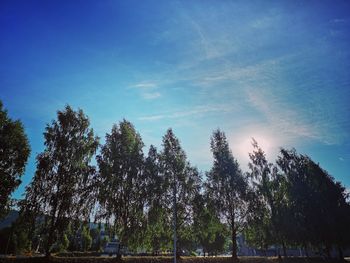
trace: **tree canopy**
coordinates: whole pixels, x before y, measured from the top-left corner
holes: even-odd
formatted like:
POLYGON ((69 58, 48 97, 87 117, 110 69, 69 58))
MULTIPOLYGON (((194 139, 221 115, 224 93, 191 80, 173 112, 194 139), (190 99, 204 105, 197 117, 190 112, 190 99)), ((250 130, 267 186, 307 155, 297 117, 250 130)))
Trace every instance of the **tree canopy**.
POLYGON ((49 255, 54 243, 64 237, 63 235, 71 219, 84 220, 89 220, 90 213, 95 204, 96 180, 95 167, 89 164, 98 147, 98 138, 94 136, 94 132, 89 126, 89 120, 85 115, 82 110, 74 111, 70 106, 66 106, 64 110, 57 112, 57 120, 53 120, 51 124, 47 125, 44 133, 45 143, 45 151, 37 155, 37 169, 32 181, 26 190, 26 198, 23 204, 23 214, 29 214, 34 212, 34 217, 44 216, 45 240, 45 253, 49 255))
POLYGON ((248 186, 247 181, 240 169, 237 161, 233 156, 224 132, 217 130, 215 130, 211 138, 211 149, 213 154, 214 160, 213 166, 207 175, 206 187, 208 192, 209 197, 215 204, 215 206, 220 217, 231 229, 232 251, 232 257, 237 258, 237 246, 236 244, 237 232, 242 230, 246 222, 249 205, 248 198, 248 186))
POLYGON ((112 223, 116 233, 124 245, 131 245, 129 239, 135 239, 140 232, 140 229, 143 225, 143 210, 146 199, 146 191, 143 168, 144 165, 142 149, 144 145, 140 136, 130 122, 124 120, 117 125, 114 125, 110 134, 106 134, 106 141, 101 149, 101 153, 97 157, 99 172, 98 202, 100 207, 98 217, 104 218, 112 223))
MULTIPOLYGON (((268 161, 265 152, 253 138, 253 150, 249 155, 248 171, 244 173, 233 155, 225 133, 219 129, 214 131, 210 139, 210 145, 214 163, 203 181, 197 168, 191 165, 181 144, 171 128, 163 136, 160 151, 151 145, 145 157, 143 149, 144 144, 140 135, 131 122, 124 120, 112 126, 111 132, 106 134, 104 144, 100 145, 87 117, 82 110, 74 110, 68 105, 62 110, 57 112, 57 119, 47 125, 44 133, 45 150, 37 155, 36 171, 31 182, 26 188, 25 199, 20 201, 20 216, 14 225, 1 232, 7 237, 0 240, 0 248, 7 241, 5 251, 20 252, 32 250, 39 250, 49 255, 52 251, 101 249, 108 241, 116 237, 132 251, 149 251, 155 254, 174 249, 176 256, 202 248, 204 253, 213 255, 231 249, 234 259, 240 252, 236 242, 243 235, 248 244, 255 248, 265 250, 274 247, 279 255, 285 254, 288 247, 301 248, 307 253, 308 249, 330 256, 331 249, 336 248, 341 258, 343 249, 350 245, 350 212, 349 195, 344 186, 307 155, 297 153, 295 149, 281 149, 274 163, 268 161), (98 225, 98 229, 90 229, 89 221, 94 218, 98 225), (92 163, 95 156, 98 169, 92 163)), ((0 216, 9 208, 11 192, 17 187, 30 151, 28 141, 20 121, 12 121, 0 104, 0 154, 1 196, 0 216)))
POLYGON ((24 172, 27 161, 30 154, 30 147, 27 136, 25 133, 24 128, 20 120, 12 120, 8 115, 7 110, 3 108, 2 102, 0 100, 0 181, 1 179, 0 188, 0 218, 7 214, 11 203, 10 197, 14 190, 20 185, 21 181, 20 179, 24 172))

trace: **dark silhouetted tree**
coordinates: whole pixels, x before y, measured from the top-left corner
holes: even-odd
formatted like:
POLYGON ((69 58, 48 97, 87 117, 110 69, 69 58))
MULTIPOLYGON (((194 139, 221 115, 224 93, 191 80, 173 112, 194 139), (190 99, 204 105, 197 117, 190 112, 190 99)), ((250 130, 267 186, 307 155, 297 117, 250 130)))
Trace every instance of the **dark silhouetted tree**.
POLYGON ((95 203, 95 167, 90 165, 91 159, 95 153, 98 146, 98 138, 94 136, 94 132, 89 126, 89 120, 82 110, 74 111, 70 106, 66 106, 64 110, 57 112, 57 120, 53 120, 51 124, 47 126, 44 133, 45 143, 45 150, 37 156, 37 169, 32 181, 26 190, 26 198, 22 204, 22 216, 28 216, 28 223, 30 218, 33 225, 37 224, 40 217, 39 223, 44 224, 44 231, 45 251, 46 255, 50 255, 53 244, 65 240, 64 234, 70 220, 88 220, 95 203))
POLYGON ((1 100, 0 103, 0 218, 6 215, 11 204, 11 201, 10 197, 14 190, 19 186, 21 182, 20 178, 23 174, 27 160, 30 154, 30 146, 22 124, 19 120, 12 120, 8 115, 7 110, 4 109, 1 100))
POLYGON ((345 192, 345 188, 332 177, 309 157, 305 155, 298 154, 294 149, 290 150, 282 149, 281 150, 277 163, 282 172, 286 182, 286 199, 288 219, 290 223, 289 227, 285 229, 289 241, 303 246, 306 250, 308 246, 317 247, 325 251, 327 256, 330 257, 330 250, 333 245, 338 245, 339 251, 347 244, 345 233, 349 233, 349 224, 345 223, 344 218, 349 218, 346 212, 349 206, 346 200, 347 196, 345 192))
POLYGON ((240 169, 237 161, 233 156, 229 147, 225 134, 221 130, 216 130, 211 137, 211 148, 214 159, 213 167, 207 175, 206 187, 210 198, 214 203, 218 213, 223 221, 228 224, 231 230, 231 238, 233 247, 232 252, 232 257, 237 259, 237 247, 236 242, 237 232, 241 232, 246 223, 249 209, 248 200, 248 184, 240 169))

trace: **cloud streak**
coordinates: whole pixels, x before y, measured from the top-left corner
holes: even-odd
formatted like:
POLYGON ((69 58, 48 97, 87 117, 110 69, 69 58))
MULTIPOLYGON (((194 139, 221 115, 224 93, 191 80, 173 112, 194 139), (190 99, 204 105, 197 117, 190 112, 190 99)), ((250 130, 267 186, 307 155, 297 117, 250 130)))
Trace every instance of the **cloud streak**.
POLYGON ((130 86, 133 88, 144 89, 154 89, 158 87, 158 85, 156 83, 152 82, 142 82, 138 83, 130 86))
POLYGON ((226 104, 228 105, 215 105, 199 106, 195 106, 186 110, 183 110, 171 112, 164 114, 163 114, 144 116, 139 117, 138 119, 142 121, 156 121, 166 119, 176 119, 192 117, 200 117, 204 115, 204 114, 217 113, 221 113, 219 114, 225 113, 232 112, 236 110, 237 106, 226 104))
POLYGON ((145 92, 140 95, 145 99, 148 100, 158 99, 157 98, 161 97, 161 93, 157 92, 145 92))
POLYGON ((138 90, 139 94, 143 99, 148 100, 153 100, 161 97, 163 95, 158 91, 159 89, 159 87, 157 83, 153 82, 141 82, 130 86, 130 88, 133 88, 138 90))

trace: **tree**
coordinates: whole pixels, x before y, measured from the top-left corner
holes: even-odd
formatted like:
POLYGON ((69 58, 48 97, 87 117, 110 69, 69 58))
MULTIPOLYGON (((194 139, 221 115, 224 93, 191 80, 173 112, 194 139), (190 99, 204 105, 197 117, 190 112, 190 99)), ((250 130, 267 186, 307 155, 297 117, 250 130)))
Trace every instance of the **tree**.
POLYGON ((22 204, 22 215, 33 215, 29 216, 34 224, 39 223, 36 219, 41 218, 40 223, 44 224, 45 236, 45 252, 47 256, 50 255, 53 244, 60 239, 64 238, 62 235, 69 224, 69 220, 88 220, 91 211, 95 204, 95 184, 96 180, 95 167, 90 164, 91 159, 95 153, 98 146, 98 138, 94 136, 94 132, 89 126, 89 119, 85 115, 82 110, 74 111, 70 106, 66 106, 64 110, 57 112, 57 120, 53 120, 51 125, 47 125, 44 135, 46 149, 37 156, 37 170, 30 184, 26 190, 26 198, 22 204))
POLYGON ((90 231, 90 235, 92 239, 91 250, 94 251, 100 251, 101 249, 102 244, 101 235, 101 224, 99 223, 97 228, 91 228, 90 231))
POLYGON ((267 249, 269 245, 273 244, 274 240, 273 239, 274 234, 278 234, 273 231, 272 217, 275 213, 275 209, 272 189, 272 180, 273 164, 268 162, 264 152, 258 145, 254 138, 252 140, 253 152, 249 153, 250 161, 248 165, 250 171, 247 174, 250 180, 250 184, 252 188, 253 192, 252 198, 250 204, 249 222, 248 227, 245 231, 245 236, 248 243, 253 246, 262 249, 267 249))
POLYGON ((16 221, 12 223, 11 227, 7 227, 0 230, 0 253, 3 254, 21 254, 23 253, 31 250, 31 244, 27 229, 18 221, 20 220, 16 220, 16 221))
POLYGON ((199 243, 203 250, 204 256, 207 252, 208 255, 212 254, 216 254, 224 251, 225 247, 226 239, 228 233, 225 225, 220 222, 220 219, 216 213, 213 205, 211 201, 207 197, 207 193, 202 194, 198 194, 194 201, 195 208, 194 206, 193 232, 197 242, 199 243))
POLYGON ((81 237, 82 249, 84 252, 89 250, 91 248, 92 242, 92 238, 88 226, 84 224, 82 227, 81 232, 81 237))
POLYGON ((52 252, 66 252, 70 244, 70 242, 66 233, 64 232, 59 234, 57 240, 56 238, 56 242, 53 245, 51 249, 52 249, 52 252))
POLYGON ((98 217, 106 219, 107 221, 112 220, 115 235, 117 233, 119 238, 123 245, 135 246, 137 242, 131 242, 137 240, 137 236, 140 232, 144 223, 143 214, 144 205, 146 197, 145 189, 145 182, 143 173, 144 159, 142 149, 144 145, 140 136, 130 122, 124 120, 117 125, 114 125, 110 134, 106 134, 106 140, 101 149, 101 153, 97 157, 97 161, 99 168, 99 184, 98 199, 100 208, 98 217))
POLYGON ((282 149, 278 158, 277 163, 285 178, 286 186, 287 212, 288 210, 290 224, 289 230, 286 234, 291 241, 302 246, 306 249, 309 245, 323 249, 330 258, 330 250, 332 245, 337 245, 341 255, 341 250, 348 241, 346 236, 349 232, 349 225, 345 222, 349 217, 348 210, 347 195, 343 186, 332 177, 309 157, 305 155, 298 154, 294 149, 290 150, 282 149))
POLYGON ((30 146, 22 124, 19 120, 15 120, 15 121, 8 117, 7 110, 3 108, 2 102, 0 100, 0 181, 0 218, 6 215, 11 203, 10 197, 14 190, 20 185, 21 181, 20 179, 24 172, 27 160, 30 154, 30 146))
POLYGON ((237 259, 237 246, 236 242, 237 232, 241 232, 246 222, 248 210, 248 184, 240 169, 237 161, 233 156, 226 138, 225 134, 219 130, 215 130, 211 138, 211 148, 214 159, 213 167, 207 175, 206 190, 215 204, 216 209, 222 220, 229 225, 231 232, 231 238, 233 247, 232 252, 232 257, 237 259))
POLYGON ((184 150, 182 149, 179 141, 173 133, 172 129, 168 129, 163 138, 163 147, 160 158, 161 173, 163 178, 164 188, 165 209, 168 213, 168 218, 171 218, 171 211, 173 211, 174 242, 175 240, 177 246, 174 246, 174 253, 178 256, 181 254, 180 250, 185 248, 191 238, 190 228, 193 218, 193 200, 200 190, 200 184, 201 180, 197 169, 191 166, 187 160, 184 150))
POLYGON ((146 182, 147 192, 146 214, 147 222, 147 228, 145 232, 144 243, 145 247, 152 250, 155 255, 158 251, 171 249, 169 244, 171 239, 171 222, 169 217, 167 217, 165 192, 164 178, 161 173, 160 168, 160 156, 155 148, 152 144, 149 149, 148 155, 145 161, 144 174, 146 182))

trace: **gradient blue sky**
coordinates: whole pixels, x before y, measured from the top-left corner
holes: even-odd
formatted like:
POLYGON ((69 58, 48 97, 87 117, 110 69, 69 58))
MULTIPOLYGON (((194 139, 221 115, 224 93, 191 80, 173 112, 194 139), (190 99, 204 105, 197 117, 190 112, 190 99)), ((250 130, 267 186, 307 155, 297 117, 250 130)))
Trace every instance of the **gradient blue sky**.
POLYGON ((115 123, 125 118, 133 122, 146 144, 145 153, 150 144, 160 147, 162 137, 168 127, 172 127, 179 138, 191 162, 203 171, 208 170, 212 163, 209 142, 212 131, 219 127, 225 131, 235 157, 240 161, 242 169, 246 171, 250 137, 255 137, 265 150, 269 159, 273 161, 280 146, 296 148, 298 152, 307 154, 346 186, 350 188, 350 50, 350 1, 106 1, 29 1, 1 0, 0 6, 0 97, 11 116, 22 120, 30 140, 32 152, 22 184, 13 196, 19 198, 35 171, 35 156, 43 150, 43 132, 46 124, 56 117, 56 111, 69 104, 75 108, 82 108, 90 118, 92 127, 102 139, 115 123))

